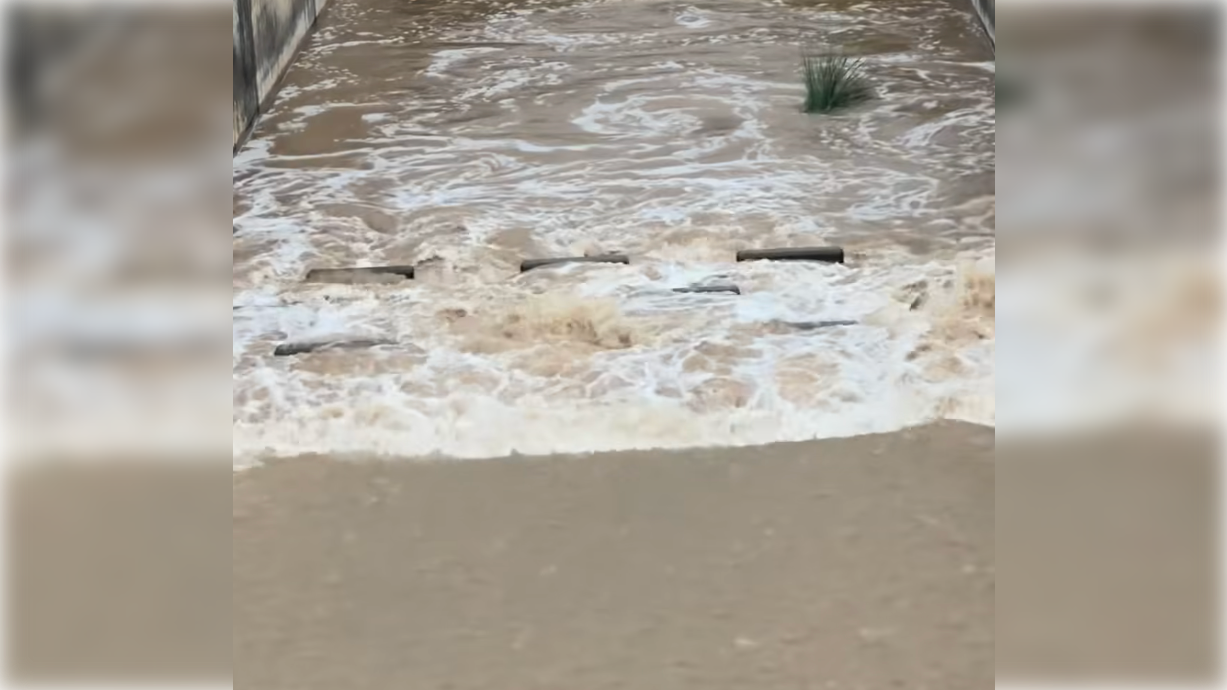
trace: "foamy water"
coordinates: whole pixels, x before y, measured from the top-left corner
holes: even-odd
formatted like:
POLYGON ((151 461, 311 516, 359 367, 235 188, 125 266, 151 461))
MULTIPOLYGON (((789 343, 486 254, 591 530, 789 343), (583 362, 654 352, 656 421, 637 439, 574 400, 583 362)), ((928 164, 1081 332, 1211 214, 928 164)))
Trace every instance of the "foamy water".
POLYGON ((337 3, 289 77, 276 106, 235 161, 234 454, 238 466, 268 455, 337 451, 469 457, 706 445, 738 445, 884 431, 943 417, 994 423, 993 72, 970 16, 958 2, 811 3, 721 2, 702 3, 622 2, 504 6, 337 3), (865 57, 879 97, 869 104, 830 118, 801 114, 799 46, 839 45, 865 57), (417 280, 363 285, 303 284, 308 268, 418 263, 417 280), (847 265, 734 262, 738 248, 831 244, 848 248, 847 265), (615 251, 631 254, 631 265, 575 265, 517 273, 521 258, 615 251), (279 342, 359 337, 391 340, 373 349, 272 357, 279 342), (743 294, 675 294, 673 287, 734 282, 743 294))

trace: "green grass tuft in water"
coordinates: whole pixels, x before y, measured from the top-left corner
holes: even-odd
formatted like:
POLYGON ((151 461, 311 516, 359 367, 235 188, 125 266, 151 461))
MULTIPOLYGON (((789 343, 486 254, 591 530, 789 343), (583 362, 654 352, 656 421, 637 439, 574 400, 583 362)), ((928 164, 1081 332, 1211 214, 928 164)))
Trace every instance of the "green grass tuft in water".
POLYGON ((804 111, 808 113, 828 113, 869 100, 873 95, 873 90, 864 74, 863 61, 839 55, 803 56, 803 66, 806 91, 804 111))

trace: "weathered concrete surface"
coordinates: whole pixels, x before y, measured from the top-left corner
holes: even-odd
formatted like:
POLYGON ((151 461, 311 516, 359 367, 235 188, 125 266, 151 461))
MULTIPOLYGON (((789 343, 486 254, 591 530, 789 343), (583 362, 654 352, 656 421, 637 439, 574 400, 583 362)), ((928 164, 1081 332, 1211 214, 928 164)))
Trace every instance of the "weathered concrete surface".
POLYGON ((972 0, 973 8, 995 52, 995 0, 972 0))
POLYGON ((279 80, 288 67, 302 42, 308 34, 316 18, 326 5, 328 0, 233 0, 233 147, 237 148, 258 117, 262 106, 272 98, 279 80))

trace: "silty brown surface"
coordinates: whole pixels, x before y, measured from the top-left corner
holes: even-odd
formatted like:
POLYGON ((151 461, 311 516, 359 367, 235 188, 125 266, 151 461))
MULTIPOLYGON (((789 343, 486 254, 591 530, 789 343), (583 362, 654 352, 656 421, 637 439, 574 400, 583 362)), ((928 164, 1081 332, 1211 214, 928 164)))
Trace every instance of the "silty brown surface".
POLYGON ((994 674, 994 590, 993 431, 984 427, 947 423, 885 435, 751 448, 424 463, 300 456, 234 475, 234 687, 255 689, 436 688, 667 688, 926 687, 956 690, 989 687, 994 674))

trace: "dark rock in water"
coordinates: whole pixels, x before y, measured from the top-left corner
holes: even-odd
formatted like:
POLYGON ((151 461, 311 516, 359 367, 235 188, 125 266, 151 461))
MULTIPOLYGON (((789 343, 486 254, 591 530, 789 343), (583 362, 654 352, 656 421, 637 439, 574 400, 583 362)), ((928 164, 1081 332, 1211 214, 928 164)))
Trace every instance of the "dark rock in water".
POLYGON ((305 276, 305 282, 326 283, 360 284, 381 283, 393 283, 414 278, 415 272, 415 266, 399 265, 393 266, 382 266, 321 269, 311 269, 305 276))
POLYGON ((801 322, 784 322, 784 325, 801 330, 813 330, 830 327, 858 325, 858 322, 850 320, 822 320, 824 321, 801 322))
POLYGON ((736 258, 737 262, 766 260, 773 261, 809 261, 843 263, 845 259, 844 251, 841 247, 830 246, 824 247, 786 248, 770 249, 750 249, 737 251, 736 258))
POLYGON ((282 343, 276 347, 273 354, 277 356, 288 356, 323 351, 360 349, 395 344, 395 341, 386 339, 356 339, 354 340, 333 340, 312 342, 282 343))
POLYGON ((724 293, 737 295, 741 294, 740 288, 736 285, 728 284, 719 284, 717 285, 694 285, 686 287, 674 288, 672 292, 685 294, 694 293, 702 294, 703 293, 724 293))

